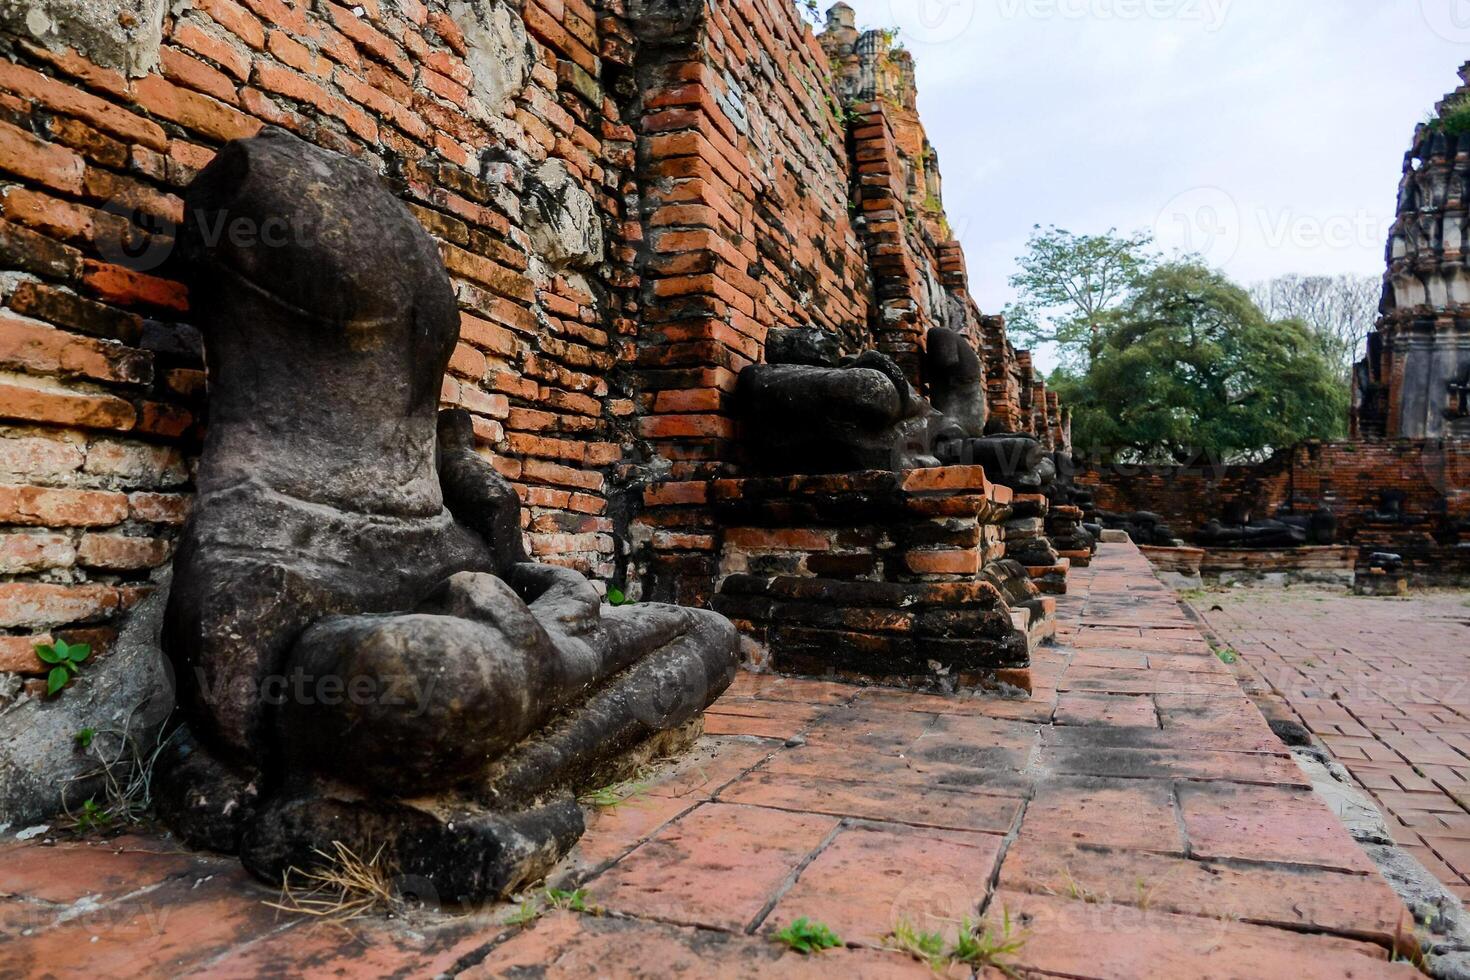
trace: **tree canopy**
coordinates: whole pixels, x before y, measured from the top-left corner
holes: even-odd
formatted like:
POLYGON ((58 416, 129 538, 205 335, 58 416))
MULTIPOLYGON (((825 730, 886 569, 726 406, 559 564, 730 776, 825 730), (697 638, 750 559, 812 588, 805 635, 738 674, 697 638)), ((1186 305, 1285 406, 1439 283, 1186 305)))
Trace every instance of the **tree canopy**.
POLYGON ((1009 333, 1023 346, 1055 344, 1064 365, 1084 372, 1101 350, 1107 318, 1152 265, 1151 236, 1142 232, 1122 236, 1113 228, 1100 235, 1078 235, 1064 229, 1036 226, 1028 241, 1026 253, 1017 260, 1021 270, 1008 280, 1023 298, 1004 310, 1009 333))
POLYGON ((1059 369, 1050 381, 1073 411, 1073 442, 1079 453, 1137 462, 1190 462, 1205 456, 1225 461, 1252 459, 1308 438, 1339 438, 1345 427, 1348 393, 1313 331, 1299 319, 1271 320, 1242 288, 1192 258, 1160 264, 1143 273, 1120 305, 1100 319, 1099 342, 1087 372, 1059 369))

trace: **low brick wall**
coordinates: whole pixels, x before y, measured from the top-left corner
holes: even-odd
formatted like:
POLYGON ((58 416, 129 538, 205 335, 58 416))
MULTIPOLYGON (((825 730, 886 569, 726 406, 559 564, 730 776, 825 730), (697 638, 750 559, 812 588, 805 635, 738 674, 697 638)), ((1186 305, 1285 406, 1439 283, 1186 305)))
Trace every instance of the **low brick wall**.
POLYGON ((1283 506, 1303 515, 1325 505, 1338 520, 1338 541, 1355 547, 1360 568, 1372 552, 1385 551, 1402 555, 1413 579, 1424 584, 1470 582, 1470 441, 1404 441, 1304 443, 1256 465, 1176 467, 1160 466, 1090 466, 1077 479, 1094 490, 1098 509, 1115 512, 1152 511, 1185 540, 1206 521, 1220 517, 1229 503, 1239 500, 1251 506, 1256 517, 1271 517, 1283 506), (1404 493, 1403 520, 1383 521, 1374 516, 1385 490, 1404 493))
POLYGON ((645 511, 634 524, 635 558, 631 579, 642 599, 709 602, 732 618, 749 640, 752 661, 788 672, 905 680, 931 676, 930 659, 964 664, 971 680, 998 678, 1025 687, 1030 648, 1053 631, 1054 600, 1040 595, 1025 568, 1006 559, 1006 526, 1015 500, 1010 490, 989 483, 980 467, 948 467, 903 473, 879 472, 804 477, 731 479, 660 484, 644 491, 645 511))

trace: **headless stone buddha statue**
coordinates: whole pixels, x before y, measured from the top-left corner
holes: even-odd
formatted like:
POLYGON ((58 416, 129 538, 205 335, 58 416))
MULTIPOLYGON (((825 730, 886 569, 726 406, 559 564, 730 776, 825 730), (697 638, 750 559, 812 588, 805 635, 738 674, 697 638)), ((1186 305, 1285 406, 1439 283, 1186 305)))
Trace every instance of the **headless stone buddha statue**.
POLYGON ((947 465, 981 465, 991 482, 1038 493, 1056 472, 1039 442, 1030 436, 1008 433, 986 434, 986 403, 981 364, 972 346, 960 335, 943 327, 929 331, 924 366, 930 398, 919 395, 893 360, 874 350, 843 358, 833 339, 817 330, 778 329, 768 332, 765 363, 744 368, 737 389, 737 408, 753 466, 766 472, 783 474, 909 469, 947 465))
POLYGON ((1223 519, 1211 519, 1196 532, 1195 538, 1198 543, 1208 547, 1233 548, 1285 549, 1297 548, 1307 544, 1309 535, 1305 527, 1272 518, 1254 519, 1251 506, 1239 501, 1230 501, 1225 505, 1223 519))
POLYGON ((1026 493, 1039 493, 1055 478, 1055 463, 1038 440, 1026 434, 994 431, 988 426, 988 411, 982 364, 973 346, 959 333, 941 326, 928 331, 924 363, 926 381, 934 407, 962 431, 941 433, 934 452, 945 465, 981 465, 992 482, 1026 493))
POLYGON ((765 472, 782 474, 914 469, 941 465, 932 448, 945 438, 956 438, 964 434, 914 390, 896 363, 874 350, 847 357, 841 356, 834 340, 817 330, 772 329, 767 336, 766 363, 744 368, 737 384, 736 401, 753 467, 765 472))
POLYGON ((711 612, 650 604, 611 609, 576 571, 526 561, 516 492, 475 449, 470 415, 437 409, 441 380, 459 333, 455 296, 432 239, 368 168, 279 131, 228 144, 187 189, 181 236, 195 321, 204 334, 209 374, 208 432, 197 474, 198 499, 178 549, 162 644, 175 669, 183 726, 171 737, 155 778, 162 815, 192 844, 240 854, 248 869, 269 881, 314 864, 338 842, 428 883, 445 902, 505 895, 543 874, 582 833, 575 793, 616 777, 629 761, 688 740, 701 712, 734 678, 738 637, 728 621, 711 612))

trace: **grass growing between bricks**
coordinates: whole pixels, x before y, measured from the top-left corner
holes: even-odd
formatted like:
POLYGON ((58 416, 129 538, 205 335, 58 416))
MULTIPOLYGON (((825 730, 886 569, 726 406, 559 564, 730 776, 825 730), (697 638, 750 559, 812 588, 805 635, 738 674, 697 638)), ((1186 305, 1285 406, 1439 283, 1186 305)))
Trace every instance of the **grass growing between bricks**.
POLYGON ((918 929, 906 920, 896 923, 888 938, 888 946, 926 963, 937 973, 944 972, 949 966, 957 964, 971 967, 995 969, 1009 977, 1020 976, 1009 962, 1025 947, 1026 937, 1014 927, 1007 910, 998 931, 988 926, 982 928, 967 916, 960 924, 953 942, 949 942, 942 931, 926 931, 918 929))
POLYGON ((603 909, 599 906, 588 903, 586 889, 567 890, 547 887, 539 894, 526 894, 502 921, 507 925, 525 927, 535 922, 540 916, 549 911, 558 910, 598 916, 603 915, 603 909))
POLYGON ((805 917, 800 917, 772 935, 773 941, 784 945, 797 952, 807 955, 843 946, 841 939, 825 924, 812 921, 805 917))

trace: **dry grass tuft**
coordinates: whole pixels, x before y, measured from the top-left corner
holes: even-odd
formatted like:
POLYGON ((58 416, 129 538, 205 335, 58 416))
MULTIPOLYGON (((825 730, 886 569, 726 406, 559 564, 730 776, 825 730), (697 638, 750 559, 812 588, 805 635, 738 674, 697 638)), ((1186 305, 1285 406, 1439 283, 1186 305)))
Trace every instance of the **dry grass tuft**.
POLYGON ((393 889, 394 872, 383 863, 383 849, 381 845, 369 859, 363 859, 343 843, 334 840, 332 854, 313 849, 324 861, 320 866, 305 871, 292 867, 286 872, 279 901, 263 903, 280 911, 333 921, 343 922, 371 915, 398 913, 402 902, 393 889))

